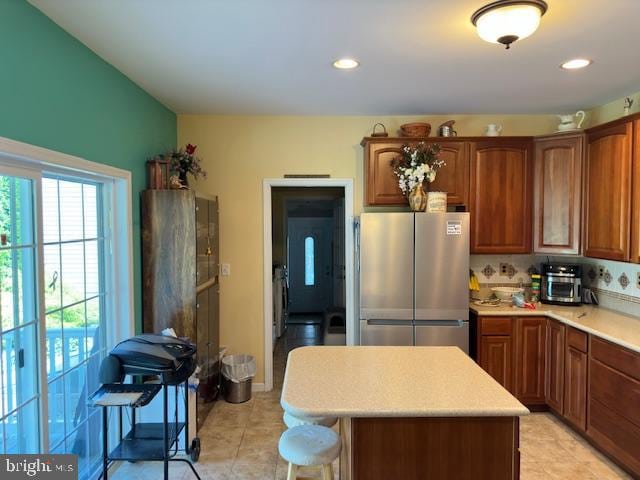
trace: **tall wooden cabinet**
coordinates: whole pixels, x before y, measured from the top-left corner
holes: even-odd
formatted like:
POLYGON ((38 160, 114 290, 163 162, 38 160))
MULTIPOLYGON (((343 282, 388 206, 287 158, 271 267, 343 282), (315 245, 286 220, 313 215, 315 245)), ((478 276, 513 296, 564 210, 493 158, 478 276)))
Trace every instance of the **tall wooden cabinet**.
POLYGON ((198 398, 198 426, 202 424, 212 405, 211 401, 217 396, 219 380, 219 300, 218 271, 218 198, 196 198, 194 191, 182 190, 147 190, 142 192, 143 312, 143 332, 158 333, 169 327, 173 328, 180 337, 188 337, 196 344, 200 383, 198 398))
POLYGON ((562 134, 536 138, 535 144, 534 204, 533 219, 534 223, 533 242, 533 249, 536 253, 557 254, 580 254, 583 149, 584 151, 584 134, 562 134))
POLYGON ((630 257, 630 233, 631 211, 633 121, 624 119, 587 130, 588 136, 588 147, 585 172, 586 176, 585 225, 585 256, 622 261, 627 261, 630 257))
POLYGON ((493 254, 498 253, 531 253, 531 221, 533 162, 533 142, 531 137, 492 138, 470 143, 471 172, 470 179, 471 245, 471 253, 493 254))
POLYGON ((631 233, 630 262, 640 263, 640 118, 636 118, 633 125, 634 137, 634 144, 633 151, 634 153, 632 171, 633 176, 632 181, 632 194, 631 233))

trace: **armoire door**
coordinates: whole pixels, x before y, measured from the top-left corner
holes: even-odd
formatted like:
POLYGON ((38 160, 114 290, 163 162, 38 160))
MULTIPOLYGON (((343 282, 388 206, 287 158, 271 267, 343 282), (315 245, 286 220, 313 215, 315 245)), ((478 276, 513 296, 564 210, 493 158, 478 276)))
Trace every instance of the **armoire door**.
POLYGON ((196 284, 200 285, 209 280, 209 258, 208 253, 209 231, 209 200, 196 197, 196 284))

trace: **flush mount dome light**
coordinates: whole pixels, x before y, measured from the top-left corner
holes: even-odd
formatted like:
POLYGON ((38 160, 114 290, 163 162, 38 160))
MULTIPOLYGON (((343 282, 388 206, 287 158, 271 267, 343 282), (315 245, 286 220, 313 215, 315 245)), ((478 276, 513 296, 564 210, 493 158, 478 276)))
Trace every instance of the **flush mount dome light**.
POLYGON ((471 21, 476 28, 479 36, 484 40, 491 43, 499 43, 505 45, 508 50, 511 44, 516 41, 530 36, 537 30, 541 18, 547 10, 548 6, 544 0, 498 0, 486 5, 475 12, 471 17, 471 21))
POLYGON ((359 62, 357 60, 350 58, 342 58, 333 62, 333 66, 338 69, 353 69, 359 66, 359 62))
POLYGON ((572 70, 584 68, 592 64, 592 60, 581 58, 569 60, 565 62, 560 65, 561 68, 567 70, 572 70))

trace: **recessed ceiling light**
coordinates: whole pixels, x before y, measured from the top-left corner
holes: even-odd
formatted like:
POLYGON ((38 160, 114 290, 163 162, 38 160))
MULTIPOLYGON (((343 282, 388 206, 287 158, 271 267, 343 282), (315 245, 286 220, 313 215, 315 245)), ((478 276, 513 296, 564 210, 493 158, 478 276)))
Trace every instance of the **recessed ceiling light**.
POLYGON ((333 66, 336 68, 341 69, 353 69, 359 66, 359 62, 354 59, 348 58, 342 58, 333 62, 333 66))
POLYGON ((565 62, 561 64, 561 69, 571 70, 580 69, 588 66, 592 64, 592 60, 580 58, 576 59, 572 59, 565 62))
POLYGON ((471 17, 471 21, 476 28, 479 36, 487 42, 504 44, 508 50, 513 42, 523 39, 531 35, 537 30, 542 16, 546 13, 548 6, 544 0, 498 0, 490 3, 477 10, 471 17))

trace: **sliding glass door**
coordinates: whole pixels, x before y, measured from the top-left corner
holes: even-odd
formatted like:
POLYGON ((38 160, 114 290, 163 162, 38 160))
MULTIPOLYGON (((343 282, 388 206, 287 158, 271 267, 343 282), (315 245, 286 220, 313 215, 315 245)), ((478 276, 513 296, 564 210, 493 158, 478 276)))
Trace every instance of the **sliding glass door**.
POLYGON ((35 205, 36 180, 27 176, 7 175, 0 171, 0 385, 0 453, 36 453, 40 450, 39 357, 38 327, 39 321, 37 270, 37 245, 35 205))
POLYGON ((28 170, 20 170, 0 164, 0 453, 69 453, 78 455, 80 479, 94 478, 102 456, 100 410, 88 408, 88 396, 99 387, 98 372, 113 334, 114 322, 107 332, 106 315, 114 306, 114 261, 109 252, 113 249, 111 226, 111 184, 79 177, 62 176, 28 170))
POLYGON ((81 477, 98 461, 101 451, 99 409, 88 409, 88 396, 98 388, 97 372, 105 355, 105 257, 105 235, 102 185, 84 180, 45 176, 42 181, 45 310, 48 423, 48 437, 49 451, 57 453, 72 453, 78 455, 81 477))

